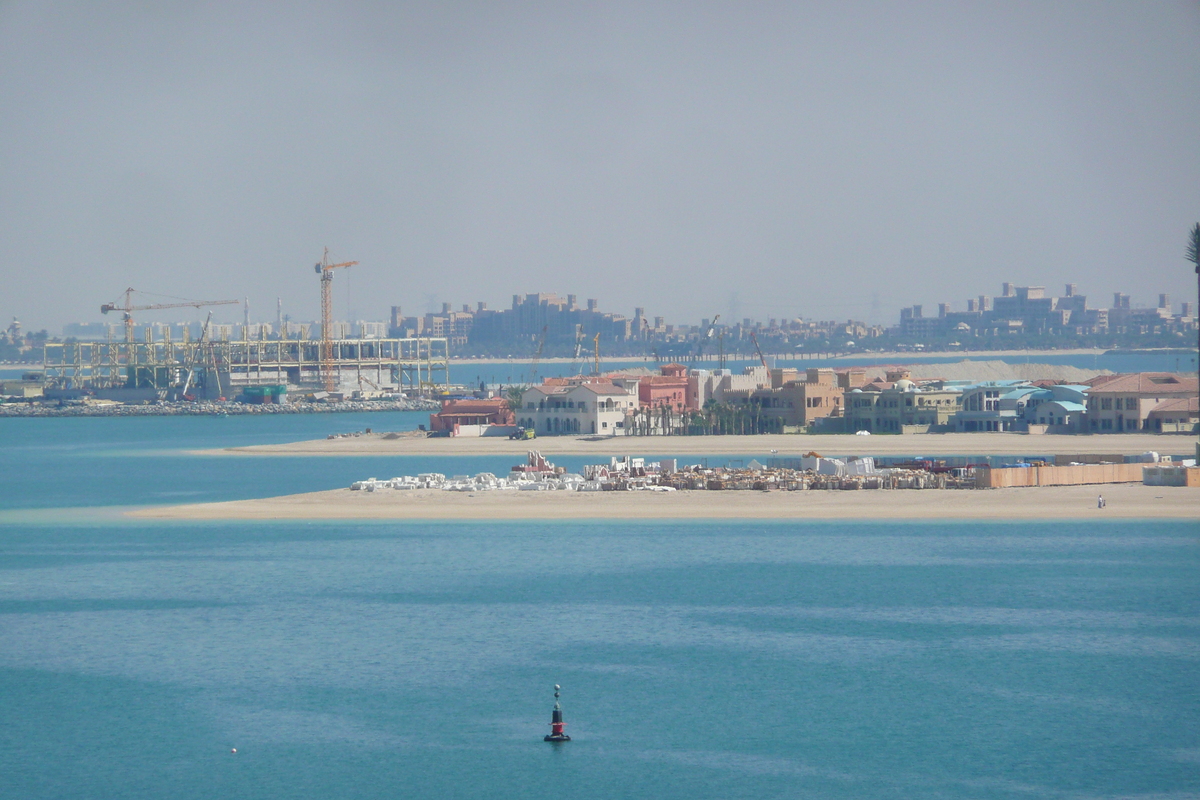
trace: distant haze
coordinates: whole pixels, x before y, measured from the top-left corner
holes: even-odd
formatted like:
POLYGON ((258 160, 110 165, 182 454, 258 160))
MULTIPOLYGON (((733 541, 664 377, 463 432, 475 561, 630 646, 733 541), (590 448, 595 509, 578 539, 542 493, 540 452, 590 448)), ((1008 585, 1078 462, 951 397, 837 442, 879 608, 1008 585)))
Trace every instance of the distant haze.
MULTIPOLYGON (((336 275, 335 317, 384 319, 391 304, 419 314, 445 302, 509 306, 512 293, 551 292, 599 298, 601 309, 631 315, 635 304, 674 323, 707 317, 818 317, 893 322, 900 307, 998 294, 1001 280, 1049 287, 1075 281, 1092 306, 1108 306, 1115 290, 1151 305, 1159 291, 1195 300, 1195 275, 1182 257, 1188 228, 1200 219, 1200 2, 1120 3, 442 3, 3 3, 0 15, 0 316, 18 315, 28 329, 102 319, 97 308, 127 287, 191 298, 250 298, 252 319, 274 320, 276 296, 295 320, 319 316, 318 282, 312 268, 327 244, 336 258, 361 263, 336 275)), ((197 319, 202 313, 186 309, 143 319, 197 319)), ((240 308, 217 308, 217 319, 241 320, 240 308)))

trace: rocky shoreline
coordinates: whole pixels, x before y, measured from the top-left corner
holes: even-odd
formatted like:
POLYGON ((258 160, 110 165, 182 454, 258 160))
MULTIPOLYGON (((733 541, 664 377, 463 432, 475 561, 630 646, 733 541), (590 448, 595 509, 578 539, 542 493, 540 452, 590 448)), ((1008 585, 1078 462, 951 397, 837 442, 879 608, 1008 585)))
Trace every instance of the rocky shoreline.
POLYGON ((352 401, 324 403, 264 404, 225 403, 171 403, 163 402, 146 405, 120 404, 83 404, 53 405, 17 403, 0 404, 0 418, 21 417, 132 417, 155 416, 219 416, 364 412, 405 411, 436 411, 441 407, 437 402, 425 400, 391 400, 387 401, 352 401))

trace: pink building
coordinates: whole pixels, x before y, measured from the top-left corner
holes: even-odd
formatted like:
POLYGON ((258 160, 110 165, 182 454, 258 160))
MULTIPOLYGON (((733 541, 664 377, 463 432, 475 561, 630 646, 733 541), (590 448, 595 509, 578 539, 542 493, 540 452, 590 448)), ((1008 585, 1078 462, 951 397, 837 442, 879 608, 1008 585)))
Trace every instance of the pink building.
POLYGON ((657 408, 668 407, 676 411, 697 410, 689 404, 690 394, 688 390, 688 367, 677 362, 660 367, 661 375, 642 378, 638 384, 639 403, 641 407, 657 408))

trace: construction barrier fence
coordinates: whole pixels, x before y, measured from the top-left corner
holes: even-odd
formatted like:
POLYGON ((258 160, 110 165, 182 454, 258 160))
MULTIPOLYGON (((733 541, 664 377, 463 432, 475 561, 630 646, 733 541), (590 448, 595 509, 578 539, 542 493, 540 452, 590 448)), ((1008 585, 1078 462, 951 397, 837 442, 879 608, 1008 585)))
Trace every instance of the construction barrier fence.
POLYGON ((1166 466, 1149 465, 1144 470, 1144 484, 1152 486, 1200 487, 1200 467, 1166 466))
POLYGON ((1039 486, 1058 486, 1121 483, 1142 483, 1144 464, 1116 464, 1088 464, 1069 466, 1036 466, 1001 468, 979 467, 975 471, 976 489, 1039 486))

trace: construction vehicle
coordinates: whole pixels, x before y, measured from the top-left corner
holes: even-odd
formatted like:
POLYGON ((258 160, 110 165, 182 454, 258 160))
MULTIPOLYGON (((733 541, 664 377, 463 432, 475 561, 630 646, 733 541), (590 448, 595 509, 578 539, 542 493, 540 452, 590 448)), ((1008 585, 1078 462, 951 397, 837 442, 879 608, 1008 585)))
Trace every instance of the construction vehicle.
POLYGON ((385 394, 384 390, 376 383, 369 378, 361 374, 357 376, 358 389, 354 394, 355 399, 370 399, 370 397, 378 397, 385 394), (369 397, 362 387, 364 382, 373 388, 374 394, 369 397))
POLYGON ((322 335, 320 357, 320 375, 326 393, 335 391, 337 382, 333 374, 332 302, 332 287, 333 269, 346 268, 359 264, 356 261, 329 263, 329 249, 325 247, 322 261, 315 264, 315 271, 320 275, 321 289, 322 335))
POLYGON ((240 304, 239 300, 223 300, 201 301, 187 300, 183 298, 170 298, 180 302, 145 304, 147 305, 134 305, 132 295, 136 293, 147 294, 128 287, 123 293, 124 299, 120 305, 115 301, 101 305, 100 309, 101 313, 106 314, 113 311, 122 311, 125 330, 125 342, 132 344, 133 340, 134 319, 132 315, 133 311, 153 310, 183 307, 193 307, 198 309, 202 307, 219 305, 240 304))
POLYGON ((536 431, 532 428, 527 428, 522 426, 517 428, 513 433, 509 435, 510 440, 530 440, 536 438, 536 431))

